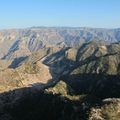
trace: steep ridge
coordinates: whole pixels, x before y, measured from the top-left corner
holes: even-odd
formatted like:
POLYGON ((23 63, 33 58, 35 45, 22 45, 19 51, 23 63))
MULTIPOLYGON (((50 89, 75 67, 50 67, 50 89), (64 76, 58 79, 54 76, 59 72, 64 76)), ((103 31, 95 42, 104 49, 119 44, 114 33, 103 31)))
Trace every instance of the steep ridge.
MULTIPOLYGON (((85 43, 77 48, 71 47, 67 47, 59 45, 46 47, 40 49, 36 52, 34 52, 30 55, 29 56, 24 58, 25 59, 14 59, 9 67, 16 71, 18 71, 18 73, 22 73, 24 74, 25 71, 24 70, 27 66, 27 71, 31 71, 30 75, 31 74, 40 70, 36 68, 42 66, 44 69, 44 65, 47 67, 48 65, 48 68, 46 70, 49 69, 49 73, 48 71, 47 73, 51 74, 52 78, 56 79, 63 78, 67 81, 69 79, 69 81, 72 85, 73 84, 72 81, 78 83, 76 82, 81 82, 81 78, 84 79, 83 76, 87 79, 86 76, 89 75, 91 76, 90 80, 91 79, 97 75, 99 75, 98 76, 102 74, 103 78, 101 77, 99 78, 104 80, 105 78, 103 77, 107 76, 119 76, 120 70, 120 45, 119 43, 115 43, 108 45, 104 44, 104 43, 92 41, 93 42, 85 43), (22 60, 20 61, 18 63, 18 60, 22 60), (93 73, 93 77, 92 75, 93 73)), ((102 81, 97 80, 96 86, 97 84, 99 85, 102 81)), ((29 78, 31 82, 32 80, 32 76, 30 77, 29 75, 28 80, 29 78)), ((24 79, 27 79, 25 75, 23 75, 24 77, 24 79)), ((94 81, 96 81, 97 78, 94 78, 94 81)), ((42 72, 44 77, 44 75, 45 71, 43 72, 42 72)), ((86 81, 88 85, 89 81, 86 81)), ((47 77, 50 78, 51 80, 51 77, 47 77)), ((117 77, 114 79, 119 78, 117 77)), ((38 78, 33 78, 36 79, 38 78)))

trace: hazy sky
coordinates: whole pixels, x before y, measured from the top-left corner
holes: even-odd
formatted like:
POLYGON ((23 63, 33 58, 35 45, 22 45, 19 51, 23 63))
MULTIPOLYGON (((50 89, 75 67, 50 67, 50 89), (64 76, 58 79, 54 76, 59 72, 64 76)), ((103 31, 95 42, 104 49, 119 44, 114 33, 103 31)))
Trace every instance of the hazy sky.
POLYGON ((111 28, 120 27, 120 0, 0 0, 0 29, 7 28, 19 28, 35 26, 63 26, 82 27, 100 27, 111 28))

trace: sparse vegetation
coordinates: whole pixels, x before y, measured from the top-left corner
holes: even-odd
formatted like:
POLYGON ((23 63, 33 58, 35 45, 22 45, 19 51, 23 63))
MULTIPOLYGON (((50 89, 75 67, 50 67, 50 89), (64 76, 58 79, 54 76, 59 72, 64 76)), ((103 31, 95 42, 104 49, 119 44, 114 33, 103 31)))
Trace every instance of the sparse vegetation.
MULTIPOLYGON (((119 76, 120 57, 119 50, 117 44, 117 49, 110 45, 101 45, 103 44, 95 41, 89 43, 83 44, 79 47, 77 46, 76 48, 66 47, 64 45, 60 46, 60 44, 54 48, 54 47, 48 46, 37 51, 33 53, 29 56, 23 59, 13 68, 8 64, 2 64, 0 70, 0 93, 0 119, 15 120, 39 120, 44 118, 46 120, 50 119, 55 120, 80 120, 118 120, 120 117, 119 106, 120 102, 119 98, 120 88, 119 90, 120 85, 119 76), (110 103, 103 101, 107 98, 111 98, 110 103), (2 93, 6 91, 6 93, 2 93)), ((6 61, 2 62, 0 63, 7 63, 6 61)))

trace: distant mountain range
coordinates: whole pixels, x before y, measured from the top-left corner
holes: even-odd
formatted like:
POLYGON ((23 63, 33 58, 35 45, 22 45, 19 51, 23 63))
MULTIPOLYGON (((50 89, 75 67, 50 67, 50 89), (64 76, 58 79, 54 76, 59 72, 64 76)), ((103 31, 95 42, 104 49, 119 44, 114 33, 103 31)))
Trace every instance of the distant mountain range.
POLYGON ((37 50, 46 46, 62 45, 70 47, 76 47, 84 43, 91 41, 99 41, 103 42, 107 44, 120 41, 120 29, 112 29, 86 28, 79 28, 61 27, 50 27, 52 28, 46 27, 31 27, 33 28, 24 29, 20 29, 2 30, 0 32, 0 58, 12 59, 11 58, 9 55, 15 52, 17 53, 13 56, 19 57, 20 56, 24 56, 28 55, 32 52, 37 51, 37 50))

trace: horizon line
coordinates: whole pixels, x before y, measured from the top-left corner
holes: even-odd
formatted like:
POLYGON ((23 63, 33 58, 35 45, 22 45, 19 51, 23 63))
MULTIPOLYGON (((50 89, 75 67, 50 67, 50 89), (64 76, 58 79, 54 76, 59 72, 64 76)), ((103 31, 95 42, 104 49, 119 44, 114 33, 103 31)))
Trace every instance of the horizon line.
POLYGON ((6 28, 8 27, 4 28, 0 28, 0 30, 17 30, 28 29, 32 29, 37 28, 35 29, 40 28, 81 28, 86 29, 84 28, 95 29, 119 29, 120 27, 109 27, 111 28, 107 27, 98 27, 84 26, 85 27, 79 26, 33 26, 29 27, 10 27, 6 28))

